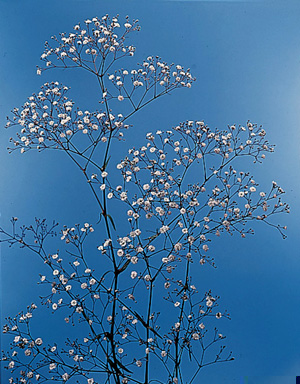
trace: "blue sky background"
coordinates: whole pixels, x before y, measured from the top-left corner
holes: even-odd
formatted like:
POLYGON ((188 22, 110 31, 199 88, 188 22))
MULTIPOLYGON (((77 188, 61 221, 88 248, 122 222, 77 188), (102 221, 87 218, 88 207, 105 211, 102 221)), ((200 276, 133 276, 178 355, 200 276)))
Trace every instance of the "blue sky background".
MULTIPOLYGON (((238 237, 220 237, 210 248, 216 260, 218 269, 207 268, 201 279, 202 290, 212 289, 219 294, 232 319, 219 325, 227 336, 227 345, 237 359, 233 362, 205 369, 198 381, 204 383, 292 384, 300 373, 300 282, 299 222, 300 98, 300 3, 296 1, 258 1, 254 2, 206 1, 81 1, 75 0, 27 1, 0 1, 0 126, 5 127, 5 117, 13 107, 20 107, 31 93, 38 91, 41 85, 48 80, 59 80, 72 87, 72 99, 85 110, 97 108, 94 85, 80 72, 48 71, 40 77, 35 74, 45 41, 52 35, 64 31, 69 32, 77 22, 96 16, 121 14, 140 19, 142 30, 132 38, 138 51, 131 65, 150 55, 160 55, 165 61, 178 63, 190 68, 197 81, 190 90, 180 90, 145 109, 133 120, 134 132, 119 150, 120 159, 131 145, 141 146, 146 132, 159 129, 167 129, 187 119, 202 119, 212 127, 224 128, 229 124, 245 124, 248 119, 263 125, 267 132, 269 141, 276 144, 276 152, 268 157, 262 166, 249 163, 249 169, 261 186, 267 188, 274 179, 286 190, 285 200, 291 205, 291 213, 277 219, 288 226, 288 238, 283 241, 278 233, 262 225, 256 225, 256 234, 243 240, 238 237)), ((98 213, 92 210, 93 202, 77 171, 61 154, 51 152, 8 155, 5 149, 13 132, 2 128, 0 136, 0 167, 1 177, 0 198, 1 226, 8 227, 11 216, 18 216, 21 223, 32 223, 35 217, 46 217, 67 224, 98 221, 98 213)), ((1 246, 1 317, 13 315, 39 297, 36 283, 44 266, 28 252, 1 246)), ((45 317, 43 325, 50 335, 59 336, 58 330, 53 330, 45 317)), ((2 372, 2 380, 6 383, 7 372, 2 372)), ((7 337, 2 339, 2 345, 7 343, 7 337)))

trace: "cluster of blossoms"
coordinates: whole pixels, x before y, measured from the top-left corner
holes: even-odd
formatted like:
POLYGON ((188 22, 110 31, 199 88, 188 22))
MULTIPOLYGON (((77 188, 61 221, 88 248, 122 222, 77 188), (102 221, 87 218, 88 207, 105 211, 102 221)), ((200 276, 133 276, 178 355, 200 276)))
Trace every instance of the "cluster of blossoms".
POLYGON ((119 130, 128 128, 129 126, 123 123, 123 115, 119 114, 115 116, 102 111, 98 112, 83 111, 79 109, 74 109, 74 102, 68 99, 66 95, 69 88, 56 82, 51 83, 45 83, 38 94, 34 94, 28 98, 28 100, 21 109, 17 108, 13 109, 13 118, 9 118, 6 126, 8 127, 17 125, 21 127, 20 133, 17 133, 17 139, 9 139, 14 145, 8 150, 20 149, 22 154, 32 148, 40 150, 48 148, 54 148, 68 150, 75 153, 81 150, 84 154, 91 147, 98 143, 106 143, 110 134, 114 137, 121 138, 124 134, 119 130), (85 138, 78 136, 83 134, 87 137, 85 138), (80 144, 80 148, 75 146, 80 144))
MULTIPOLYGON (((265 139, 265 132, 262 128, 247 122, 248 129, 241 127, 237 129, 231 125, 227 131, 212 131, 202 123, 189 121, 165 133, 158 131, 156 135, 147 134, 148 144, 138 149, 130 149, 127 157, 117 165, 123 176, 123 186, 109 189, 108 195, 125 202, 130 208, 127 213, 134 232, 142 219, 149 219, 143 222, 143 228, 153 231, 155 235, 151 240, 151 245, 163 235, 165 244, 169 244, 170 253, 182 248, 189 249, 189 253, 199 254, 202 263, 208 248, 207 243, 211 234, 219 235, 224 231, 231 233, 237 230, 244 238, 246 233, 253 231, 244 225, 249 221, 256 219, 268 222, 269 217, 278 212, 289 212, 289 206, 281 201, 281 195, 285 192, 274 181, 269 192, 257 191, 258 185, 249 173, 236 170, 233 166, 238 157, 247 155, 260 162, 268 151, 272 152, 273 148, 265 139), (195 173, 199 176, 196 184, 192 184, 195 173), (129 199, 129 193, 134 196, 129 199), (174 237, 180 241, 174 242, 174 237)), ((277 226, 281 233, 284 227, 277 226)))
POLYGON ((108 74, 108 78, 114 86, 113 90, 117 90, 117 96, 108 91, 107 97, 112 98, 117 98, 120 102, 125 99, 129 99, 131 103, 134 103, 134 98, 139 89, 141 89, 142 95, 139 100, 134 106, 136 108, 146 99, 144 95, 152 89, 154 98, 163 93, 168 92, 176 88, 183 87, 191 88, 194 79, 188 69, 186 72, 181 65, 168 64, 164 62, 158 57, 149 56, 138 68, 130 71, 122 69, 117 71, 113 74, 108 74))
POLYGON ((237 232, 243 237, 253 231, 247 224, 258 220, 274 227, 283 235, 286 228, 271 222, 274 213, 289 212, 289 206, 281 201, 282 189, 273 181, 269 193, 259 189, 259 185, 249 173, 237 170, 237 160, 246 155, 255 162, 262 162, 266 153, 274 150, 265 137, 266 133, 262 127, 248 121, 245 126, 232 125, 222 131, 210 129, 203 121, 186 121, 165 132, 148 133, 143 147, 129 149, 128 156, 117 164, 119 184, 112 183, 110 158, 113 138, 122 139, 124 130, 130 127, 126 120, 150 102, 178 88, 190 88, 194 80, 189 70, 180 65, 168 65, 158 57, 150 56, 134 69, 114 69, 115 62, 123 57, 134 55, 135 47, 124 44, 128 33, 139 30, 137 22, 126 18, 123 34, 116 34, 121 27, 117 17, 85 20, 85 28, 77 24, 72 33, 54 37, 55 47, 51 48, 47 42, 42 58, 46 69, 79 67, 97 76, 103 110, 94 112, 79 110, 67 96, 68 87, 55 82, 44 84, 39 93, 31 96, 21 109, 15 108, 6 126, 21 126, 10 151, 19 148, 22 153, 30 149, 44 150, 49 148, 63 150, 82 171, 95 199, 101 217, 97 225, 89 224, 66 226, 57 234, 57 223, 47 226, 46 221, 36 219, 35 225, 17 227, 17 217, 12 218, 12 232, 0 229, 3 242, 29 249, 40 256, 49 272, 41 274, 40 283, 50 288, 40 301, 53 313, 63 312, 66 325, 76 326, 76 337, 66 339, 65 343, 47 344, 44 337, 35 336, 31 321, 36 305, 31 305, 26 312, 8 320, 2 331, 14 336, 10 353, 3 352, 3 359, 16 376, 10 379, 11 384, 27 384, 50 381, 95 384, 102 382, 148 384, 152 381, 180 384, 192 384, 203 367, 215 363, 234 360, 221 344, 225 337, 214 325, 220 318, 229 318, 228 311, 219 309, 219 298, 210 291, 200 294, 194 283, 195 261, 216 265, 209 253, 209 246, 213 236, 237 232), (120 218, 127 217, 127 225, 122 225, 110 215, 112 203, 120 207, 120 218), (114 113, 111 103, 127 100, 128 113, 114 113), (151 369, 150 355, 161 363, 162 370, 151 369), (53 242, 57 238, 61 246, 53 252, 53 242))
MULTIPOLYGON (((107 64, 109 68, 112 61, 128 55, 133 56, 135 51, 135 47, 125 45, 125 40, 129 33, 140 30, 137 19, 130 23, 128 17, 124 24, 124 28, 123 32, 117 16, 110 19, 107 14, 100 19, 96 17, 88 19, 84 22, 85 26, 81 28, 80 23, 74 26, 74 32, 67 34, 62 32, 59 37, 53 36, 52 39, 57 45, 52 48, 47 41, 45 44, 45 50, 41 57, 45 64, 47 69, 61 67, 59 68, 82 67, 89 70, 94 73, 98 74, 98 71, 103 64, 104 60, 111 56, 111 61, 107 64), (53 62, 52 56, 57 61, 53 62), (117 34, 120 29, 121 34, 117 34)), ((38 68, 36 73, 41 74, 44 69, 38 68)))

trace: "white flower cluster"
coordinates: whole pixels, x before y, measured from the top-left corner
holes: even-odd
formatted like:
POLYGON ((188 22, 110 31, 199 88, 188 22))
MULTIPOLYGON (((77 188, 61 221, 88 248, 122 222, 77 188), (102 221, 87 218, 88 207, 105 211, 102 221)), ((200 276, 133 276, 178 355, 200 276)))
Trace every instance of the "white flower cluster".
POLYGON ((21 148, 21 154, 32 148, 40 150, 47 148, 56 148, 65 149, 67 144, 80 132, 88 137, 87 146, 93 141, 95 145, 100 142, 106 143, 111 131, 114 137, 122 136, 120 129, 127 129, 129 125, 123 124, 123 114, 118 114, 117 116, 103 112, 94 112, 78 110, 74 112, 74 103, 67 98, 66 94, 69 88, 56 82, 43 84, 40 92, 29 97, 27 102, 23 105, 22 109, 15 108, 13 111, 13 118, 8 120, 7 127, 14 125, 21 125, 21 131, 17 135, 17 139, 9 139, 14 145, 12 149, 21 148))
MULTIPOLYGON (((111 54, 115 58, 128 55, 133 56, 136 48, 131 45, 125 45, 124 43, 127 36, 130 32, 139 30, 138 20, 134 20, 130 23, 127 19, 124 25, 123 33, 122 30, 119 36, 117 33, 122 28, 116 16, 110 19, 107 15, 100 18, 95 17, 85 21, 85 27, 81 27, 79 23, 74 26, 74 32, 68 34, 62 33, 59 38, 53 36, 52 38, 57 45, 52 48, 48 42, 45 43, 45 51, 40 57, 45 63, 46 69, 59 66, 66 67, 69 65, 88 68, 94 72, 94 65, 97 61, 101 61, 111 54), (58 64, 54 63, 52 57, 56 58, 58 64)), ((38 68, 37 73, 41 74, 43 68, 38 68)))
MULTIPOLYGON (((133 100, 135 94, 141 87, 145 93, 156 85, 162 87, 161 90, 157 89, 155 96, 156 97, 162 93, 168 92, 176 88, 183 87, 191 88, 192 84, 195 80, 192 76, 189 70, 185 70, 181 65, 169 65, 161 60, 160 58, 150 56, 136 69, 129 70, 125 69, 117 70, 112 74, 107 74, 108 78, 118 93, 117 99, 120 101, 127 99, 133 100)), ((115 97, 111 93, 110 97, 115 97)))

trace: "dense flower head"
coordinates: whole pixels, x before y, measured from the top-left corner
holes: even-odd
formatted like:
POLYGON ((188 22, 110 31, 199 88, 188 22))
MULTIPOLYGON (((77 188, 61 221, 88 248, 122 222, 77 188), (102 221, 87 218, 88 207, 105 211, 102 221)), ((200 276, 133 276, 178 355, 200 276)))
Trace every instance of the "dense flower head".
MULTIPOLYGON (((99 68, 104 60, 110 58, 112 60, 126 56, 133 56, 136 48, 131 45, 125 45, 125 40, 130 32, 139 31, 138 19, 130 22, 128 17, 123 26, 117 17, 111 18, 107 15, 100 18, 96 17, 85 20, 83 27, 80 23, 75 25, 72 34, 61 33, 59 37, 53 36, 54 46, 47 42, 45 44, 45 50, 41 57, 45 64, 46 68, 61 67, 65 68, 70 66, 75 67, 81 66, 95 72, 95 68, 99 68)), ((38 75, 43 69, 38 67, 38 75)))
POLYGON ((10 138, 14 146, 9 150, 20 149, 22 154, 32 148, 40 150, 48 148, 54 148, 63 149, 72 141, 81 145, 86 141, 86 145, 90 146, 91 142, 98 143, 106 143, 111 131, 114 137, 122 137, 121 129, 127 129, 128 125, 123 123, 123 115, 114 116, 103 111, 97 112, 83 111, 74 107, 74 102, 66 96, 69 88, 56 82, 43 84, 40 92, 29 97, 22 107, 13 109, 13 118, 9 118, 6 127, 17 125, 21 128, 16 139, 10 138), (76 138, 81 135, 87 136, 82 138, 76 138))
MULTIPOLYGON (((154 223, 144 225, 157 230, 153 240, 162 235, 166 237, 166 245, 170 240, 170 236, 179 237, 182 244, 198 253, 201 258, 209 250, 207 234, 238 231, 243 236, 252 230, 244 227, 245 223, 254 219, 266 220, 268 216, 281 211, 289 211, 289 206, 281 202, 280 195, 285 192, 274 182, 269 193, 257 192, 258 185, 249 173, 235 170, 233 161, 239 157, 247 155, 260 162, 262 154, 273 151, 273 147, 265 140, 265 132, 262 128, 248 122, 248 131, 240 126, 233 135, 233 127, 223 131, 212 131, 202 122, 188 121, 166 132, 158 131, 155 135, 149 132, 146 137, 149 143, 137 149, 130 149, 127 157, 117 165, 124 179, 124 188, 110 188, 109 192, 113 197, 127 202, 131 208, 128 212, 129 220, 134 229, 137 219, 143 217, 154 223), (200 176, 197 182, 193 184, 194 179, 188 176, 196 173, 200 176), (135 191, 134 197, 128 199, 128 191, 135 191), (273 203, 273 209, 269 208, 268 202, 273 203), (249 144, 249 134, 252 139, 249 144), (138 190, 132 186, 138 186, 138 190)), ((170 252, 176 250, 175 243, 170 245, 170 252)))
POLYGON ((121 69, 117 70, 113 73, 106 75, 113 86, 112 91, 108 92, 108 97, 112 98, 116 98, 120 101, 128 99, 130 100, 140 92, 148 92, 152 89, 156 98, 161 92, 171 91, 176 88, 184 87, 191 88, 192 84, 195 80, 191 74, 189 69, 185 70, 181 65, 168 64, 164 62, 158 57, 148 56, 142 63, 138 65, 136 69, 127 70, 121 69), (117 92, 114 96, 113 91, 117 92))

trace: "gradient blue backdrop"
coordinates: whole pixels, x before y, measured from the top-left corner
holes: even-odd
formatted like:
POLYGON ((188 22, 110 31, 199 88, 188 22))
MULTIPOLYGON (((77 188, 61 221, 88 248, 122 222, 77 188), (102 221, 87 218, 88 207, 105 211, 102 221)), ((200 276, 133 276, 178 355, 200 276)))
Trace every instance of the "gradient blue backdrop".
MULTIPOLYGON (((85 19, 106 14, 139 18, 143 30, 133 38, 138 51, 133 63, 153 54, 161 56, 164 60, 182 64, 190 68, 197 81, 191 90, 182 90, 160 100, 143 111, 134 121, 134 135, 130 135, 120 152, 134 144, 140 145, 146 132, 158 129, 166 129, 186 119, 203 119, 212 127, 224 128, 229 124, 244 124, 248 119, 264 125, 270 142, 277 144, 275 153, 267 157, 263 166, 249 164, 249 169, 259 183, 266 188, 275 179, 286 191, 285 199, 292 205, 291 214, 279 218, 281 223, 288 226, 288 239, 283 241, 279 234, 264 226, 256 226, 256 235, 243 240, 238 237, 221 237, 211 247, 218 266, 216 270, 207 268, 207 274, 200 279, 203 290, 212 289, 220 295, 224 306, 229 310, 233 320, 220 323, 223 333, 227 335, 227 344, 237 358, 234 362, 205 369, 199 379, 201 383, 293 384, 300 373, 300 277, 299 226, 300 94, 300 1, 256 1, 252 2, 226 1, 124 1, 26 0, 0 0, 0 127, 4 126, 6 116, 13 107, 22 105, 26 98, 48 80, 59 80, 72 87, 71 96, 83 109, 94 109, 97 105, 93 84, 82 73, 50 71, 39 77, 35 75, 44 43, 51 35, 71 30, 74 24, 85 19)), ((7 155, 6 148, 12 131, 2 129, 0 147, 1 186, 0 191, 1 226, 7 226, 11 216, 18 216, 23 223, 31 224, 35 216, 56 219, 62 224, 97 221, 98 213, 92 210, 93 204, 88 189, 73 166, 60 154, 52 152, 7 155)), ((33 255, 25 251, 1 246, 1 317, 13 315, 39 297, 36 282, 43 267, 33 255)), ((45 316, 43 326, 50 336, 61 337, 59 330, 54 330, 45 316)), ((2 371, 1 382, 5 384, 9 373, 2 371)), ((9 337, 2 338, 2 345, 7 345, 9 337)))

